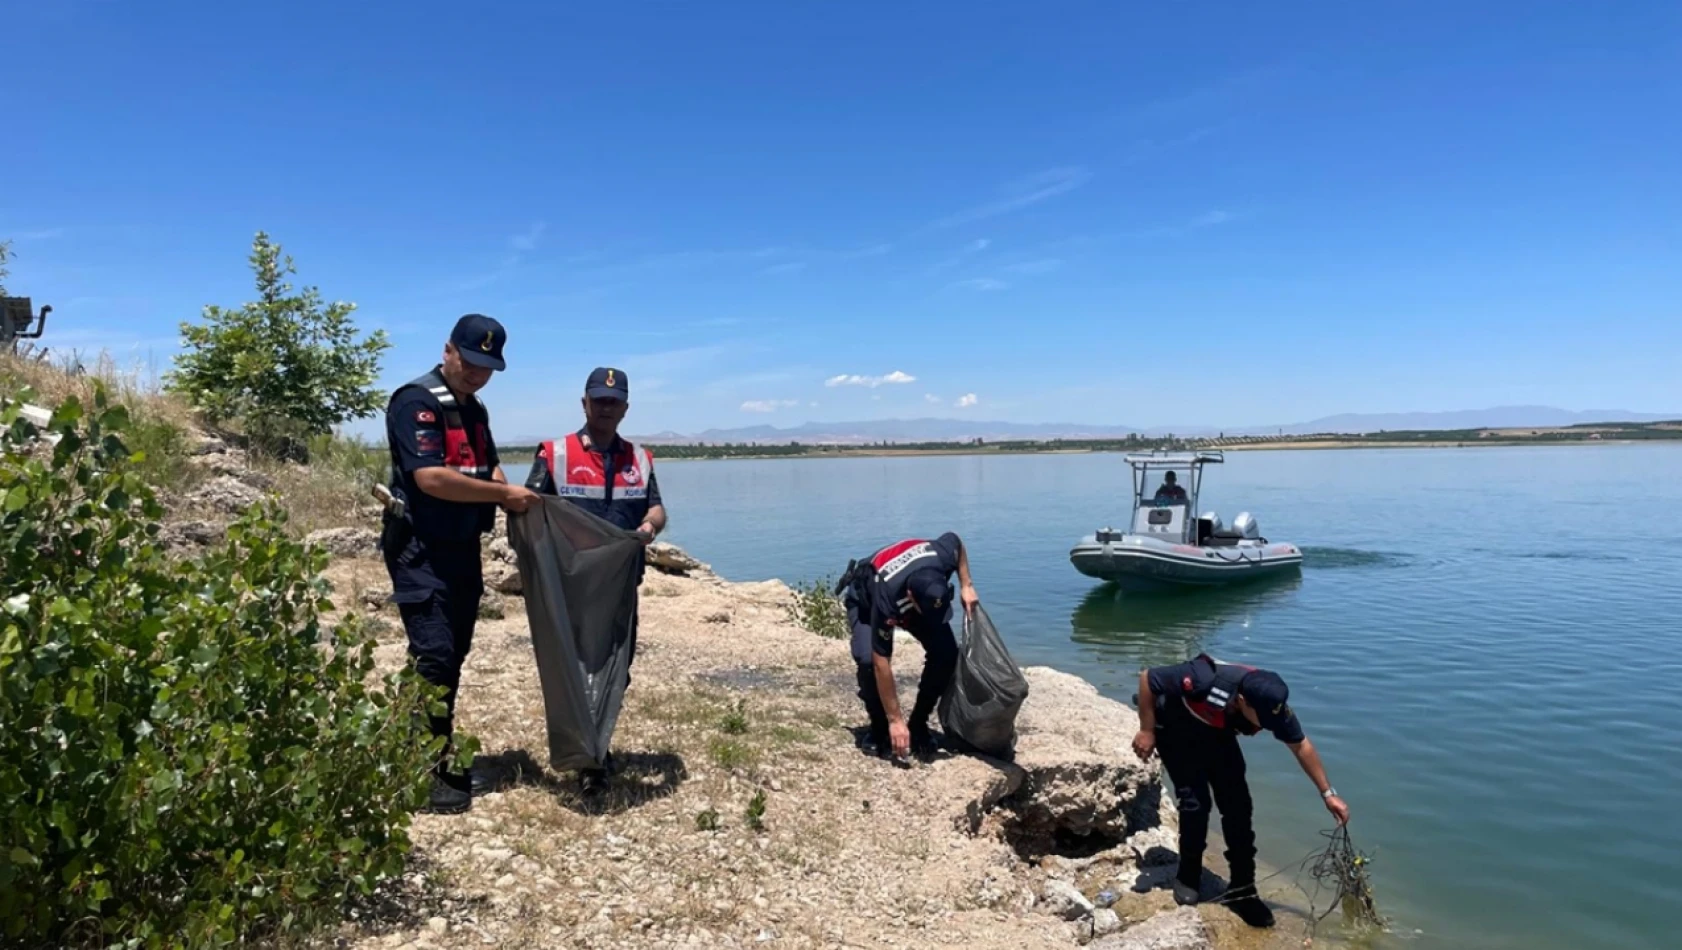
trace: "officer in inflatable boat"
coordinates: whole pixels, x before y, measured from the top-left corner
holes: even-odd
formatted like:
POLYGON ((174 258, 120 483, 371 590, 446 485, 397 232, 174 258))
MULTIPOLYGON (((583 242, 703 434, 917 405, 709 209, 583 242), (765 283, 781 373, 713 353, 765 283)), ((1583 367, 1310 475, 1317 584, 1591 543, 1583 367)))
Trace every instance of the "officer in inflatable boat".
POLYGON ((879 549, 864 560, 851 562, 836 588, 846 607, 860 700, 865 704, 870 729, 863 748, 873 755, 888 753, 900 761, 909 753, 926 760, 936 751, 928 720, 954 673, 959 653, 950 622, 953 593, 950 578, 956 571, 962 608, 968 613, 979 601, 970 574, 967 553, 958 535, 948 532, 933 540, 906 539, 879 549), (916 699, 908 717, 901 710, 892 668, 895 631, 902 629, 911 634, 925 649, 925 659, 916 699))
POLYGON ((494 527, 497 505, 511 512, 525 511, 540 500, 529 488, 508 484, 502 471, 487 412, 475 394, 506 364, 502 353, 508 335, 498 320, 472 313, 460 317, 444 347, 443 360, 428 373, 394 390, 385 414, 391 465, 391 497, 384 514, 381 547, 417 671, 425 681, 445 688, 445 716, 429 718, 432 734, 446 738, 445 754, 435 766, 428 812, 457 813, 470 809, 472 795, 487 792, 489 775, 453 773, 447 767, 456 699, 462 668, 471 647, 483 587, 480 538, 494 527))
POLYGON ((1217 661, 1203 654, 1189 662, 1141 670, 1138 699, 1140 727, 1131 747, 1142 760, 1157 752, 1175 787, 1179 824, 1179 864, 1173 889, 1176 902, 1185 905, 1198 902, 1211 804, 1220 809, 1230 871, 1229 889, 1218 899, 1252 927, 1272 927, 1275 917, 1256 891, 1255 839, 1245 761, 1237 739, 1266 729, 1289 748, 1339 824, 1348 822, 1349 808, 1330 785, 1317 752, 1288 704, 1288 686, 1275 672, 1217 661))

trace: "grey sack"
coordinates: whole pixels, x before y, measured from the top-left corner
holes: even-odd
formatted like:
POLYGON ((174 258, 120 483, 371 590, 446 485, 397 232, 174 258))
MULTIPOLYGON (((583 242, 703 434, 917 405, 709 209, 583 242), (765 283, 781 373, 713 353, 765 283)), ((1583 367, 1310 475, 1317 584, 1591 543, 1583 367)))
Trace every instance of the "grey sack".
POLYGON ((987 755, 1008 758, 1014 753, 1016 717, 1029 692, 1028 682, 1006 648, 998 631, 982 607, 977 603, 972 615, 965 618, 963 640, 955 673, 939 704, 940 722, 948 736, 961 740, 956 744, 987 755))
POLYGON ((560 770, 603 766, 623 700, 634 643, 636 592, 644 549, 637 537, 557 497, 544 497, 541 505, 509 517, 509 541, 517 557, 545 709, 551 768, 560 770))

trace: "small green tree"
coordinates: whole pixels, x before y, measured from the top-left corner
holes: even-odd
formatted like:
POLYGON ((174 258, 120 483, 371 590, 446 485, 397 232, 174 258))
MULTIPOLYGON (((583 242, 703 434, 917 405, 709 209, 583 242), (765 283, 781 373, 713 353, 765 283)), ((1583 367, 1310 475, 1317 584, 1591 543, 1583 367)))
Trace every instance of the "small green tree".
POLYGON ((255 274, 258 299, 235 309, 206 305, 202 324, 182 323, 183 348, 166 380, 167 387, 185 395, 213 421, 237 420, 258 449, 274 454, 302 455, 307 438, 329 432, 335 425, 372 414, 381 406, 382 393, 371 385, 377 377, 380 354, 391 345, 382 329, 360 339, 351 317, 355 304, 343 302, 324 303, 316 287, 296 291, 283 277, 296 272, 291 258, 263 232, 256 233, 249 262, 255 274))
POLYGON ((9 275, 8 261, 11 256, 11 240, 0 241, 0 297, 5 295, 4 279, 9 275))

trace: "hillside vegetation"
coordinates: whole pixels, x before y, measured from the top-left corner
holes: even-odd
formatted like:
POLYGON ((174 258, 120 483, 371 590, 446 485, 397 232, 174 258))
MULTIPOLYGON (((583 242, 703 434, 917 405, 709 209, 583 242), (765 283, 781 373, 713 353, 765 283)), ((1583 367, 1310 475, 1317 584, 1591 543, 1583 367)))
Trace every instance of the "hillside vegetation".
MULTIPOLYGON (((339 612, 323 575, 328 553, 303 539, 319 528, 378 523, 366 492, 385 473, 384 453, 339 436, 258 394, 226 399, 215 378, 194 377, 168 391, 101 358, 91 367, 25 352, 0 354, 0 720, 0 941, 6 946, 221 946, 302 933, 334 920, 405 866, 410 815, 425 800, 428 770, 439 750, 423 720, 436 691, 406 670, 376 672, 373 637, 354 612, 339 612), (48 423, 31 422, 26 404, 50 410, 48 423)), ((296 386, 333 354, 279 345, 278 333, 206 336, 187 352, 235 365, 284 366, 296 386)), ((271 317, 310 309, 311 293, 265 297, 271 317)), ((342 321, 335 345, 368 352, 342 321)), ((279 248, 256 247, 272 265, 279 248)))

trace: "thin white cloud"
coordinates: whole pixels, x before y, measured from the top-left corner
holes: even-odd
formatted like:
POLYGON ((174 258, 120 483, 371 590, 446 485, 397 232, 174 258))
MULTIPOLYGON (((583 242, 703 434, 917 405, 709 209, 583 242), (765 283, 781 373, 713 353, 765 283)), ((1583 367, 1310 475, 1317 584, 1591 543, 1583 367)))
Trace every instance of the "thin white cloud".
POLYGON ((1020 210, 1078 188, 1090 181, 1092 174, 1083 167, 1070 166, 1053 168, 1013 183, 1002 190, 1003 196, 988 202, 980 204, 932 222, 928 227, 934 229, 946 228, 990 218, 1020 210))
POLYGON ((799 404, 797 400, 749 400, 742 403, 740 409, 745 412, 766 413, 776 412, 780 409, 793 407, 799 404))
POLYGON ((1248 216, 1248 211, 1234 212, 1218 209, 1206 212, 1176 225, 1170 225, 1127 232, 1119 236, 1138 239, 1143 238, 1182 237, 1202 229, 1224 225, 1248 216))
POLYGON ((768 267, 761 271, 762 274, 769 275, 790 274, 799 272, 805 269, 807 265, 804 261, 794 261, 768 267))
POLYGON ((983 292, 996 291, 1006 289, 1009 285, 1005 282, 990 278, 975 278, 956 282, 950 286, 954 288, 973 290, 983 292))
POLYGON ((547 222, 537 221, 530 226, 525 233, 513 236, 509 240, 509 246, 516 252, 529 252, 535 249, 539 240, 547 229, 547 222))
POLYGON ((893 250, 893 245, 889 243, 879 243, 842 255, 846 258, 862 258, 886 255, 893 250))
POLYGON ((530 225, 525 232, 510 236, 507 241, 509 250, 495 269, 481 274, 456 281, 452 286, 453 291, 464 292, 478 289, 506 278, 517 269, 527 254, 534 250, 547 227, 546 222, 538 221, 530 225))
POLYGON ((939 404, 943 402, 942 398, 932 393, 926 393, 924 396, 925 401, 931 404, 939 404))
POLYGON ((1007 266, 1003 269, 1012 273, 1028 275, 1042 275, 1059 269, 1063 263, 1062 259, 1049 258, 1039 260, 1023 262, 1007 266))
POLYGON ((915 382, 916 377, 897 370, 882 376, 871 376, 852 374, 845 374, 833 376, 825 381, 825 387, 856 386, 875 388, 885 385, 897 385, 915 382))
POLYGON ((972 392, 959 398, 955 403, 956 408, 967 408, 975 406, 978 402, 978 396, 972 392))
POLYGON ((966 244, 951 256, 939 261, 930 268, 929 273, 933 274, 956 266, 964 262, 967 258, 984 250, 990 246, 992 242, 990 239, 977 239, 966 244))
POLYGON ((21 242, 55 239, 64 236, 68 230, 62 227, 53 228, 30 231, 17 232, 3 237, 11 238, 21 242))

